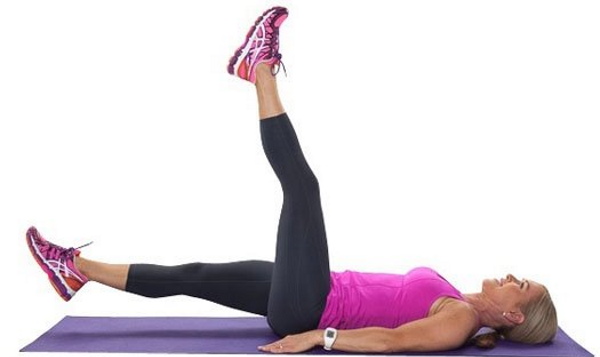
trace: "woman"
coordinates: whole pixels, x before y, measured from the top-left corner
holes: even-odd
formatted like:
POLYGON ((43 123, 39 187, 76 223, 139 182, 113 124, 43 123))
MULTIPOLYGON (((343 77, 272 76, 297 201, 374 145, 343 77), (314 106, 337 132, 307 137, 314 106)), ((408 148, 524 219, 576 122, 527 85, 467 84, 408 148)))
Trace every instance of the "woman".
POLYGON ((282 353, 301 352, 317 346, 351 352, 379 352, 438 351, 452 349, 463 345, 482 327, 493 328, 506 338, 527 343, 541 343, 551 340, 557 331, 556 311, 545 287, 533 281, 517 279, 509 274, 503 279, 485 279, 480 293, 462 294, 434 270, 424 267, 416 268, 403 275, 349 272, 330 272, 326 234, 320 200, 319 183, 305 159, 293 127, 280 101, 274 76, 282 61, 279 52, 279 28, 288 15, 286 8, 274 7, 261 15, 249 32, 244 43, 235 53, 228 66, 228 72, 256 85, 258 99, 260 131, 264 152, 281 184, 284 196, 277 234, 276 258, 274 262, 246 261, 218 264, 194 263, 176 266, 162 266, 146 264, 117 265, 98 262, 81 257, 79 248, 63 248, 44 239, 33 226, 27 231, 27 243, 34 257, 46 273, 57 292, 67 301, 89 280, 128 292, 149 297, 180 295, 194 296, 240 310, 265 316, 272 330, 283 338, 260 348, 264 352, 282 353))

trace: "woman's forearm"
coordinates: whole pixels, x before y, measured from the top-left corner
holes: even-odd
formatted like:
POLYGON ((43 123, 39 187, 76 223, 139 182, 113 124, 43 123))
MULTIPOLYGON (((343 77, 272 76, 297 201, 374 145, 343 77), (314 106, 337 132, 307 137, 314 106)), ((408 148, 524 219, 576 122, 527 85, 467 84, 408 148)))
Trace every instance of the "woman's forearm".
MULTIPOLYGON (((338 330, 337 337, 333 345, 332 349, 348 352, 373 352, 377 353, 386 352, 391 352, 390 347, 391 329, 376 327, 368 327, 370 328, 365 328, 350 330, 338 330)), ((324 346, 324 330, 313 330, 311 332, 315 345, 324 346)))

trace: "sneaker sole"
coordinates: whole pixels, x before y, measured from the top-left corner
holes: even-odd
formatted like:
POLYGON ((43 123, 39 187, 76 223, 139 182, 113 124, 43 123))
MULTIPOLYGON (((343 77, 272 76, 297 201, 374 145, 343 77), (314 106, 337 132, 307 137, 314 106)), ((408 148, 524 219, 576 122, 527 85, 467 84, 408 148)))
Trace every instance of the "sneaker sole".
POLYGON ((246 56, 251 46, 252 42, 251 40, 254 39, 256 34, 258 30, 258 26, 260 25, 273 14, 282 9, 281 7, 274 7, 267 10, 260 16, 258 18, 248 32, 245 42, 236 50, 234 54, 230 59, 228 66, 228 74, 236 75, 241 62, 246 56))
POLYGON ((66 283, 60 274, 57 275, 52 268, 50 268, 45 259, 42 258, 34 243, 34 239, 31 233, 28 231, 26 236, 27 244, 32 255, 38 264, 47 275, 49 280, 51 284, 55 290, 63 300, 68 301, 73 297, 68 292, 68 290, 72 290, 66 283))

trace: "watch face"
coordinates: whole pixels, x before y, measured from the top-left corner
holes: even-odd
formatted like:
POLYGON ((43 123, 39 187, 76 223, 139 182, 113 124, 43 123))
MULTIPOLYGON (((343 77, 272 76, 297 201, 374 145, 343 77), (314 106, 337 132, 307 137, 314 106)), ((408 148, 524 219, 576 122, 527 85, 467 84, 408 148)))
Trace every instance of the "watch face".
POLYGON ((335 332, 328 330, 326 336, 329 338, 333 338, 335 334, 333 333, 335 332))

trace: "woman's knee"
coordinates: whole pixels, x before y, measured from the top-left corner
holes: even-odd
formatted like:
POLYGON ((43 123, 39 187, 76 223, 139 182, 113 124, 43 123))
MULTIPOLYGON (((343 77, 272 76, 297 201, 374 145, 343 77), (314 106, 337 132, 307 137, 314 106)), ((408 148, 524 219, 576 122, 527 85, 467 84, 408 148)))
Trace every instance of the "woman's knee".
POLYGON ((317 178, 312 171, 310 171, 306 178, 305 182, 305 186, 308 193, 313 194, 319 195, 320 193, 320 187, 319 182, 317 178))
POLYGON ((291 195, 295 196, 298 195, 314 197, 318 197, 320 194, 320 190, 319 183, 317 179, 314 175, 310 174, 304 175, 299 175, 295 177, 291 180, 283 181, 282 187, 287 195, 291 195))

